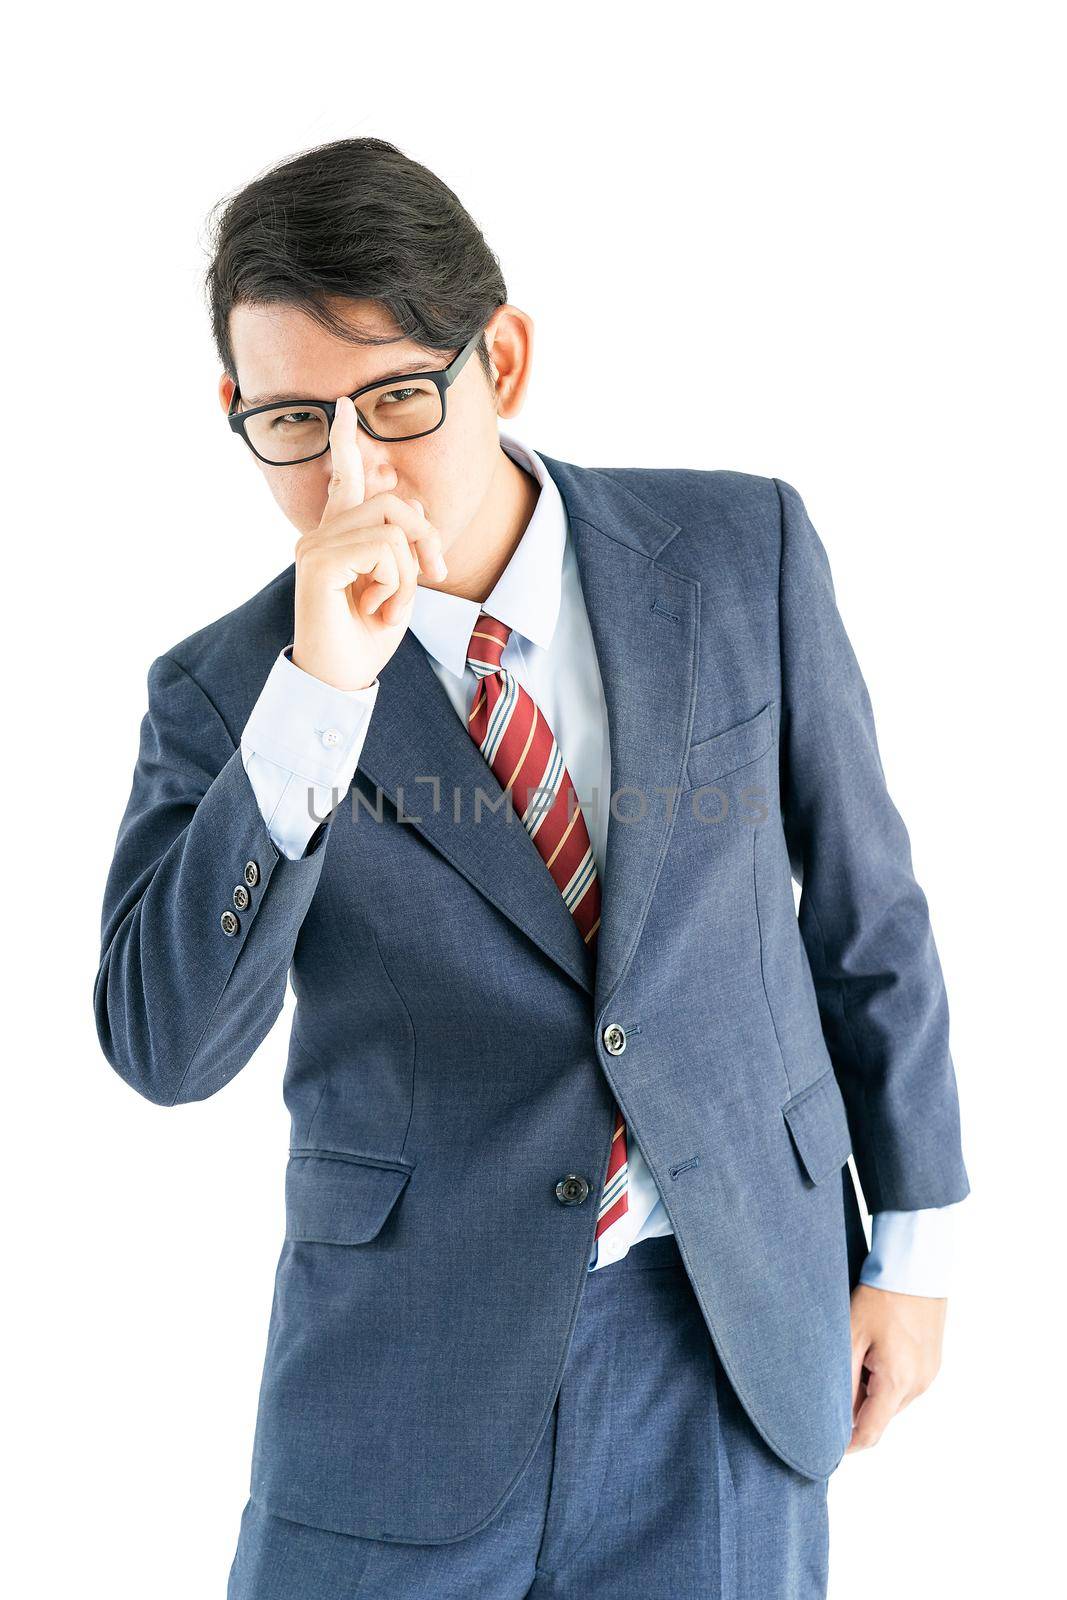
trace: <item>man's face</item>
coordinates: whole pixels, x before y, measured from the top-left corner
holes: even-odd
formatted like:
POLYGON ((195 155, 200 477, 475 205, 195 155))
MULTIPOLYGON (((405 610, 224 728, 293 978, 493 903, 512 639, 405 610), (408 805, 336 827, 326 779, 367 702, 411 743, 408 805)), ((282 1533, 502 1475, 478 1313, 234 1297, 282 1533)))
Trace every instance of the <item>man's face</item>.
MULTIPOLYGON (((445 552, 475 519, 501 460, 497 416, 517 409, 525 385, 528 350, 524 313, 500 306, 486 328, 486 340, 498 379, 491 389, 477 355, 473 353, 447 392, 445 423, 434 432, 410 441, 375 440, 359 424, 358 441, 364 465, 365 499, 389 489, 408 501, 416 497, 441 535, 445 552)), ((404 338, 383 346, 351 344, 326 331, 300 310, 290 307, 237 305, 230 314, 229 331, 244 408, 274 397, 332 400, 381 379, 412 370, 444 367, 456 352, 439 353, 404 338)), ((330 452, 310 462, 282 466, 268 465, 246 450, 249 462, 254 461, 288 520, 301 534, 318 528, 326 504, 332 467, 330 452)), ((355 329, 396 336, 396 327, 382 307, 370 300, 333 300, 331 304, 355 329)), ((228 411, 234 384, 225 373, 219 383, 220 403, 228 411)))

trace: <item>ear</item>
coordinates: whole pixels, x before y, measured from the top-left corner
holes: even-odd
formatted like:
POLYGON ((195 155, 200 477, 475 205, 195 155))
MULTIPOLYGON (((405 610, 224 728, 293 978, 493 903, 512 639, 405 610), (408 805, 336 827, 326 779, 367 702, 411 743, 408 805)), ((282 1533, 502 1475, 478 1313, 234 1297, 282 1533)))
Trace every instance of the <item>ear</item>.
POLYGON ((221 406, 224 413, 228 413, 234 392, 237 387, 236 381, 223 370, 219 380, 218 391, 221 406))
POLYGON ((487 327, 492 337, 489 353, 491 369, 496 390, 496 410, 499 417, 510 418, 520 411, 530 378, 534 323, 530 315, 509 303, 498 308, 487 327))

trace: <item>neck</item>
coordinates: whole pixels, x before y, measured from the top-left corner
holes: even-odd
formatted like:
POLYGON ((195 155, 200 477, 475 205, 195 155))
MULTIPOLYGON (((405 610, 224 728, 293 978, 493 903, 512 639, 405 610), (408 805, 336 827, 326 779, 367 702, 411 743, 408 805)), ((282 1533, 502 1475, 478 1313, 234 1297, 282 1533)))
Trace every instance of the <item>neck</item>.
POLYGON ((446 552, 448 575, 443 582, 424 585, 482 603, 487 598, 509 562, 529 523, 540 493, 540 485, 534 477, 522 468, 501 448, 498 463, 488 490, 477 515, 463 534, 446 552))

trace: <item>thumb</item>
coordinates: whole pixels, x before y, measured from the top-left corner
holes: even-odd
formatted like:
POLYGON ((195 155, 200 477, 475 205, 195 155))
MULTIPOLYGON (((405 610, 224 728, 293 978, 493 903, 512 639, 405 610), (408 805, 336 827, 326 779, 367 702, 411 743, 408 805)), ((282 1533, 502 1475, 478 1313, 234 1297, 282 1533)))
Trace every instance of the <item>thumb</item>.
POLYGON ((365 481, 362 458, 358 445, 358 417, 350 397, 342 396, 336 400, 334 420, 330 430, 330 451, 333 468, 329 484, 327 504, 322 519, 327 520, 339 511, 362 505, 365 495, 365 481))

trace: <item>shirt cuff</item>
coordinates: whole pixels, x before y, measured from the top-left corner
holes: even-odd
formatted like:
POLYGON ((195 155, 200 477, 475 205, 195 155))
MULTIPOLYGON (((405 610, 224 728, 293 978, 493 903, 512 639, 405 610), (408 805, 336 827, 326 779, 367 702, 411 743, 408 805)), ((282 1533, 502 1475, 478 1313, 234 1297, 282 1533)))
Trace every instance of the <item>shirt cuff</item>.
POLYGON ((361 747, 380 687, 379 678, 364 688, 346 691, 331 686, 292 664, 290 646, 286 646, 275 660, 241 735, 242 750, 258 755, 311 784, 328 787, 336 783, 339 774, 346 770, 357 744, 361 747))
POLYGON ((380 680, 364 688, 345 692, 322 682, 291 663, 291 647, 286 647, 276 660, 242 734, 241 747, 244 767, 272 842, 289 860, 303 857, 312 836, 350 786, 359 760, 380 680))
POLYGON ((959 1207, 964 1201, 943 1206, 909 1211, 881 1211, 872 1214, 872 1245, 860 1272, 859 1282, 879 1288, 922 1296, 943 1297, 948 1295, 953 1261, 959 1207))

